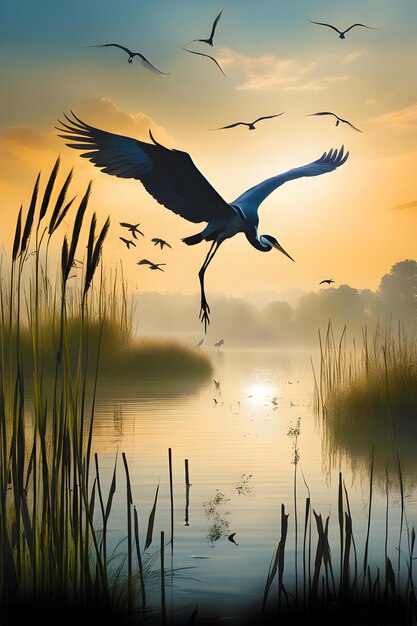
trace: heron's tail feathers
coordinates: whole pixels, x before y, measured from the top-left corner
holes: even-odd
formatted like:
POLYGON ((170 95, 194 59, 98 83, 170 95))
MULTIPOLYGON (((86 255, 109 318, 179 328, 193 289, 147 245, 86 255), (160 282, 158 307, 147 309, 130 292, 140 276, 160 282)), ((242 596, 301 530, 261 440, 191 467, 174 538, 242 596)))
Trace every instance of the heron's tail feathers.
POLYGON ((203 239, 202 235, 199 233, 200 234, 193 235, 182 239, 183 242, 188 245, 195 245, 201 242, 203 239))

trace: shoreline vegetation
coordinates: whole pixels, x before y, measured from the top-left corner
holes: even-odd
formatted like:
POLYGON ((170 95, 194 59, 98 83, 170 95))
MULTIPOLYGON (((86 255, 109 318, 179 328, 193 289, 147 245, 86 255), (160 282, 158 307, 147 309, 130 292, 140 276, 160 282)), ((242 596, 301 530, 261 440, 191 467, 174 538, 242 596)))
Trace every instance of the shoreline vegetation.
POLYGON ((371 333, 364 327, 361 342, 353 342, 352 347, 348 349, 346 327, 336 340, 330 322, 325 336, 320 338, 320 372, 315 384, 314 402, 317 414, 321 415, 323 428, 324 448, 328 458, 342 457, 350 460, 353 468, 366 465, 370 450, 374 448, 376 461, 375 470, 377 478, 382 486, 386 481, 386 470, 397 485, 399 480, 398 463, 401 459, 401 477, 409 488, 416 484, 417 464, 415 445, 417 438, 417 337, 414 330, 408 334, 400 324, 395 328, 391 325, 378 327, 371 333))

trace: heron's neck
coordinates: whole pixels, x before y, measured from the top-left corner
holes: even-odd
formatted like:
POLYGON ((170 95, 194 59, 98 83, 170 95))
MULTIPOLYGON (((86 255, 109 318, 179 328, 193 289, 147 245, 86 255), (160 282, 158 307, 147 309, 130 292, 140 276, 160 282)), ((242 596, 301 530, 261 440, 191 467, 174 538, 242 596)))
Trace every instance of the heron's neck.
POLYGON ((272 248, 272 246, 268 243, 267 242, 263 243, 261 240, 262 238, 262 234, 259 238, 258 235, 257 230, 252 230, 254 231, 250 231, 250 233, 246 233, 246 236, 250 244, 255 248, 260 251, 265 252, 269 252, 272 248))

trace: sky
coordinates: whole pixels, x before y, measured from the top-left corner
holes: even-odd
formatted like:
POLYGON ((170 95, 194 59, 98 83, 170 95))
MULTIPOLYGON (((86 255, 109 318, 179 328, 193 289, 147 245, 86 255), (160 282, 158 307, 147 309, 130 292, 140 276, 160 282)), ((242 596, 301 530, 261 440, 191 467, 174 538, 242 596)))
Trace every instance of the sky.
MULTIPOLYGON (((109 268, 121 261, 130 288, 141 291, 198 292, 197 272, 206 254, 206 243, 190 248, 180 238, 199 232, 200 225, 191 224, 156 203, 137 182, 106 176, 57 137, 56 120, 71 109, 90 125, 147 141, 149 128, 161 144, 187 151, 212 185, 229 203, 251 186, 279 172, 314 161, 325 151, 344 144, 351 154, 345 165, 333 173, 289 182, 269 196, 261 206, 259 232, 273 234, 295 260, 295 264, 277 253, 259 254, 241 234, 224 244, 207 272, 206 290, 236 295, 259 290, 316 289, 324 277, 359 288, 376 288, 381 276, 397 261, 416 257, 417 189, 417 94, 415 77, 417 6, 416 0, 291 0, 193 0, 136 0, 72 2, 0 0, 0 209, 2 213, 0 240, 4 258, 9 258, 15 221, 21 201, 27 207, 35 177, 41 169, 43 184, 59 153, 62 161, 61 178, 74 166, 74 193, 81 194, 90 179, 94 180, 90 208, 97 212, 100 224, 110 215, 111 226, 105 249, 105 261, 109 268), (227 74, 225 78, 211 60, 185 53, 181 48, 192 39, 209 35, 213 20, 222 8, 223 14, 216 31, 213 49, 195 42, 192 49, 214 55, 227 74), (155 75, 117 49, 87 47, 107 43, 119 43, 141 52, 168 76, 155 75), (119 221, 139 222, 146 237, 130 252, 118 238, 125 235, 119 221), (285 111, 283 116, 262 122, 253 133, 242 127, 210 133, 208 129, 285 111), (354 28, 341 41, 332 29, 312 24, 308 20, 329 22, 343 29, 358 21, 378 29, 354 28), (364 131, 360 133, 327 117, 307 117, 316 111, 333 111, 364 131), (152 272, 136 263, 141 257, 167 264, 164 272, 152 272), (149 239, 159 236, 169 241, 173 249, 155 249, 149 239)), ((71 226, 70 218, 61 226, 60 241, 71 226)))

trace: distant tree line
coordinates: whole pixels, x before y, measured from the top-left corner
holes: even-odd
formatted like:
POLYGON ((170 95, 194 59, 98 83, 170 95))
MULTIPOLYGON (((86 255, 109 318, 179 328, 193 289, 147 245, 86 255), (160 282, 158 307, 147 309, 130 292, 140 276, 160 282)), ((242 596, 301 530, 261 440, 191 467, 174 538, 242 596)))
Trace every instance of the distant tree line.
MULTIPOLYGON (((417 322, 417 264, 415 260, 408 259, 394 264, 388 273, 382 277, 377 290, 364 289, 360 290, 343 284, 338 287, 328 287, 302 295, 297 305, 293 306, 287 302, 273 301, 260 308, 242 298, 215 296, 211 297, 212 319, 209 335, 226 337, 228 343, 274 345, 311 345, 317 342, 318 329, 325 330, 330 319, 336 333, 341 332, 346 324, 350 335, 360 336, 365 325, 370 329, 379 324, 400 324, 410 333, 417 322)), ((198 297, 179 294, 144 293, 137 296, 138 329, 142 333, 166 333, 193 334, 202 332, 197 318, 198 308, 198 297)))

